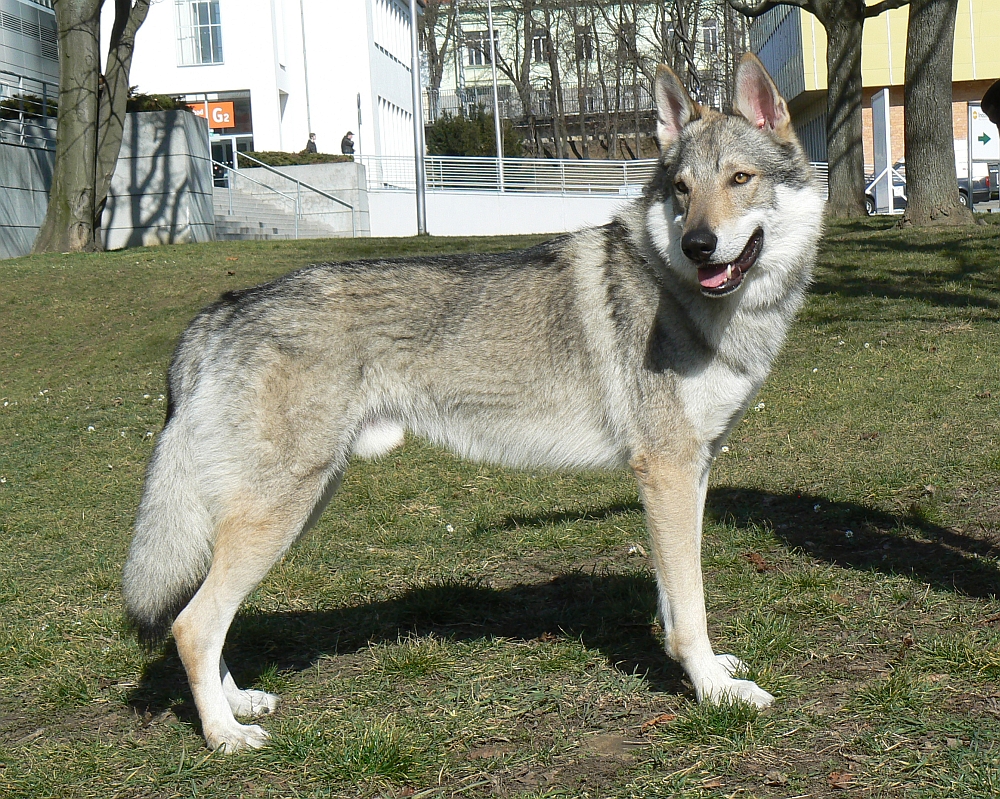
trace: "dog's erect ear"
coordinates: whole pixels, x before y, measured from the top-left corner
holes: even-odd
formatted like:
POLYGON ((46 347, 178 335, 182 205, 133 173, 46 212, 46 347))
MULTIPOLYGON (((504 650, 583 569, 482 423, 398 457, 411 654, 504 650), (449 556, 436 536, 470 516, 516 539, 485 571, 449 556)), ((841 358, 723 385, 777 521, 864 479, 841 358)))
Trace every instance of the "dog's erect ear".
POLYGON ((791 121, 787 105, 763 65, 755 55, 748 53, 741 58, 736 78, 734 109, 758 128, 772 131, 786 138, 791 132, 791 121))
POLYGON ((699 116, 697 107, 675 73, 668 67, 662 64, 657 67, 654 90, 658 115, 657 134, 661 150, 665 151, 678 137, 682 128, 692 120, 699 116))

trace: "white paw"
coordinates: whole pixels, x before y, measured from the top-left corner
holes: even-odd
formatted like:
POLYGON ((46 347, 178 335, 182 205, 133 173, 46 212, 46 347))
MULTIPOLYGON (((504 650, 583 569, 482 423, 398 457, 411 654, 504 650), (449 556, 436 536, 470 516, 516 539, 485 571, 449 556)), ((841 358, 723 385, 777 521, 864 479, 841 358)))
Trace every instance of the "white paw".
POLYGON ((248 689, 227 692, 226 698, 235 716, 246 718, 254 718, 272 713, 276 710, 279 703, 278 695, 256 690, 248 689))
POLYGON ((258 725, 242 725, 235 723, 221 730, 204 731, 208 747, 213 750, 222 749, 225 753, 230 754, 241 751, 262 748, 268 741, 271 735, 258 725))
POLYGON ((751 681, 747 680, 736 680, 730 679, 726 682, 715 682, 709 691, 703 692, 699 698, 702 701, 718 704, 730 703, 734 701, 739 701, 754 705, 758 708, 766 708, 774 702, 774 697, 751 681))
POLYGON ((721 704, 736 701, 742 701, 760 708, 769 707, 774 701, 774 697, 751 681, 733 678, 732 675, 743 669, 744 663, 733 655, 723 654, 716 656, 717 671, 695 688, 699 701, 721 704))
POLYGON ((744 664, 740 659, 733 655, 729 654, 720 654, 715 656, 717 661, 724 668, 729 676, 733 676, 738 671, 744 668, 744 664))

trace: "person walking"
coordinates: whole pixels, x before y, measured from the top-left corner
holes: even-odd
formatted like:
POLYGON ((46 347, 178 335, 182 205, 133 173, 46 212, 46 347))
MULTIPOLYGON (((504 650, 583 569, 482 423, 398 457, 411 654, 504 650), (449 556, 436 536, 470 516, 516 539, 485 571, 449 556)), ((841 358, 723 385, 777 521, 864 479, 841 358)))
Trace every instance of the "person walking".
POLYGON ((353 133, 349 130, 343 138, 341 144, 341 153, 347 155, 354 155, 354 148, 353 133))

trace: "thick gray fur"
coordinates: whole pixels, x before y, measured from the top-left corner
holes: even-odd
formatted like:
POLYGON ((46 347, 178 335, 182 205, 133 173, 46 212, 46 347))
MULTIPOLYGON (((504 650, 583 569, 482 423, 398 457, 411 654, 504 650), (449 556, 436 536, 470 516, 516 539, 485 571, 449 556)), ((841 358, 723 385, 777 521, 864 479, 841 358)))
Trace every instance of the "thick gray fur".
MULTIPOLYGON (((181 339, 169 370, 170 410, 149 468, 123 582, 128 617, 148 642, 161 638, 207 577, 221 528, 244 516, 259 521, 275 542, 257 556, 264 571, 315 520, 354 455, 376 456, 399 444, 404 429, 469 458, 517 467, 635 469, 659 551, 668 552, 675 538, 657 485, 675 484, 674 462, 698 502, 678 524, 692 546, 698 546, 708 466, 764 381, 808 285, 820 232, 823 198, 779 104, 777 121, 722 115, 692 104, 670 71, 658 74, 658 97, 667 96, 685 115, 660 120, 663 154, 657 175, 640 198, 605 226, 573 233, 527 250, 503 254, 317 264, 258 287, 227 294, 196 317, 181 339), (763 230, 763 249, 738 288, 723 296, 705 296, 696 265, 683 254, 683 236, 695 224, 712 227, 725 260, 737 259, 754 230, 763 230), (730 177, 736 169, 753 174, 751 194, 730 177)), ((732 691, 735 658, 725 662, 725 675, 671 638, 671 575, 656 561, 669 653, 685 662, 700 697, 732 691)), ((211 725, 196 694, 210 745, 257 746, 267 737, 236 734, 216 707, 211 725)), ((229 623, 229 617, 189 609, 191 626, 229 623)), ((254 549, 256 539, 236 544, 230 530, 226 545, 254 549)), ((221 640, 187 648, 212 653, 221 640)), ((771 698, 760 692, 746 697, 763 705, 771 698)), ((686 581, 698 565, 689 562, 681 575, 686 581)), ((226 600, 239 604, 245 585, 226 600)))

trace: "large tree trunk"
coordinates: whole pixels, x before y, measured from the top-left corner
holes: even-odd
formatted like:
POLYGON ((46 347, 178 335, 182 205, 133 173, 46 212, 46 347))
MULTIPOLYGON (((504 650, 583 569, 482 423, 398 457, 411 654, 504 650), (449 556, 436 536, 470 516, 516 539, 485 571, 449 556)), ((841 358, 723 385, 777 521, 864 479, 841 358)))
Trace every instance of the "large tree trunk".
POLYGON ((95 211, 94 181, 97 157, 98 86, 100 69, 99 26, 100 0, 57 0, 54 7, 58 29, 60 64, 59 107, 55 163, 47 213, 32 250, 36 253, 95 250, 101 248, 95 237, 94 221, 95 211))
POLYGON ((912 0, 909 11, 904 90, 905 117, 904 126, 908 203, 901 225, 953 225, 974 224, 972 211, 960 204, 957 187, 952 116, 952 61, 957 0, 912 0))
POLYGON ((129 89, 129 75, 134 48, 135 35, 145 18, 148 11, 150 0, 135 0, 134 7, 131 0, 115 0, 116 15, 109 45, 105 79, 100 96, 99 111, 96 177, 94 193, 95 201, 94 228, 99 231, 110 185, 120 151, 129 89))
POLYGON ((864 15, 858 5, 849 3, 834 3, 835 11, 821 21, 827 32, 828 105, 827 116, 827 155, 829 167, 829 189, 828 212, 834 218, 848 218, 865 216, 864 192, 861 50, 864 15))

